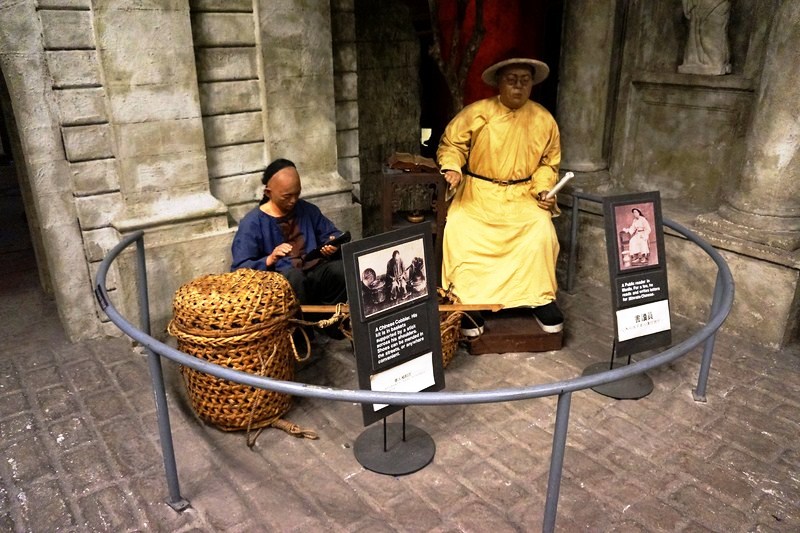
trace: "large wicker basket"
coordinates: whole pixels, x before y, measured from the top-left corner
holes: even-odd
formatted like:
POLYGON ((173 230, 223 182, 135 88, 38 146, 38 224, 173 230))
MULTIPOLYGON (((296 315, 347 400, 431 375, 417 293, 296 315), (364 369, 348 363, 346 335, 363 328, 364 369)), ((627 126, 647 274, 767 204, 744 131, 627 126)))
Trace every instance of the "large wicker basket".
MULTIPOLYGON (((292 380, 294 376, 293 347, 291 339, 292 325, 290 321, 300 306, 286 278, 277 273, 241 269, 230 273, 204 276, 184 285, 176 292, 173 303, 174 317, 168 328, 169 333, 177 338, 179 350, 209 362, 250 373, 282 380, 292 380)), ((291 396, 220 379, 187 367, 181 367, 193 409, 200 418, 226 431, 261 428, 276 424, 291 406, 291 396)))
MULTIPOLYGON (((460 325, 463 312, 459 311, 450 311, 448 312, 440 312, 440 326, 442 353, 443 367, 446 368, 455 355, 460 337, 460 325)), ((439 304, 457 304, 459 301, 450 291, 439 288, 438 291, 439 304)))

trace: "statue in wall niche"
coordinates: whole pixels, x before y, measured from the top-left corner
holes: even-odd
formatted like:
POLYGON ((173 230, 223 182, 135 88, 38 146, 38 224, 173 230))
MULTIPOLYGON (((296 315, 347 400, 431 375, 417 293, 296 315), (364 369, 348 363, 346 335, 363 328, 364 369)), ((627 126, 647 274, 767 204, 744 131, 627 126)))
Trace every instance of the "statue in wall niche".
POLYGON ((684 13, 689 22, 689 33, 686 44, 683 63, 678 68, 679 72, 689 74, 718 75, 724 75, 731 72, 729 43, 727 34, 730 11, 730 0, 682 0, 684 13))

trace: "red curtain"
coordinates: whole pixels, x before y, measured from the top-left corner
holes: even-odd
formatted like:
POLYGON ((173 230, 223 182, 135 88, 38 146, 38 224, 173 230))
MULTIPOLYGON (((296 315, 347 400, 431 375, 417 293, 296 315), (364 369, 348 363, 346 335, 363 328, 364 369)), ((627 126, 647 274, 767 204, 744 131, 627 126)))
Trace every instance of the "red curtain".
MULTIPOLYGON (((464 94, 464 105, 496 94, 496 90, 483 83, 480 76, 485 69, 496 62, 508 57, 512 53, 541 60, 544 49, 545 19, 548 0, 506 0, 502 2, 489 0, 484 0, 483 17, 485 33, 477 54, 468 74, 464 94)), ((442 52, 446 62, 450 47, 450 41, 457 18, 456 0, 440 0, 439 19, 442 36, 442 52)), ((459 53, 463 53, 475 26, 475 1, 470 0, 461 30, 459 53)))

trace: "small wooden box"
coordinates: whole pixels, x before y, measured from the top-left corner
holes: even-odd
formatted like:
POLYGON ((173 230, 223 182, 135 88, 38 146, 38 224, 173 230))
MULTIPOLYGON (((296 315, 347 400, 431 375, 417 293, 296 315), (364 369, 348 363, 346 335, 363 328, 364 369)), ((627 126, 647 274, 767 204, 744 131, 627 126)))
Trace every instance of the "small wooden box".
POLYGON ((482 312, 485 320, 484 333, 476 340, 469 343, 469 354, 474 355, 517 352, 539 352, 557 350, 562 349, 563 331, 556 333, 544 333, 529 309, 500 310, 498 313, 482 312))

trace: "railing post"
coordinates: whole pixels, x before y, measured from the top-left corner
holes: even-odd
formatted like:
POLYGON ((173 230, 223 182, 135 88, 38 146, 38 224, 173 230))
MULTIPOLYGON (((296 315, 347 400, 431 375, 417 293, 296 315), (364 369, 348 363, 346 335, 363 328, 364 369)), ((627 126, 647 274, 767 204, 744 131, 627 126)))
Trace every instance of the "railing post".
POLYGON ((571 400, 571 392, 565 393, 561 392, 558 397, 556 416, 553 438, 553 444, 551 454, 551 460, 546 497, 543 525, 542 532, 549 533, 554 532, 563 466, 571 400))
MULTIPOLYGON (((716 335, 715 331, 711 336, 706 339, 699 373, 697 386, 693 393, 694 400, 700 402, 707 402, 706 391, 707 381, 710 369, 716 335)), ((723 283, 722 272, 718 270, 714 290, 710 313, 710 319, 715 316, 718 311, 721 304, 723 288, 723 283)))
MULTIPOLYGON (((154 394, 161 448, 169 494, 168 505, 176 511, 182 511, 190 505, 188 501, 181 496, 178 477, 163 375, 160 357, 148 348, 145 348, 154 394)), ((146 334, 150 335, 150 320, 144 240, 142 235, 136 241, 137 275, 140 327, 146 334)))
POLYGON ((573 193, 570 234, 570 239, 569 252, 567 264, 567 269, 566 292, 572 293, 574 281, 577 257, 579 220, 579 205, 580 195, 573 193))

